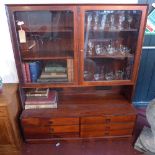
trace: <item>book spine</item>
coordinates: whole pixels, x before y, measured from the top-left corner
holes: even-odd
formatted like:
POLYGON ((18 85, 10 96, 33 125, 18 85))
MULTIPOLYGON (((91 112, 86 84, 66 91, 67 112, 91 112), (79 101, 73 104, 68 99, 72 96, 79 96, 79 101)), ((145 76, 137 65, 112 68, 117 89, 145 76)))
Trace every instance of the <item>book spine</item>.
POLYGON ((25 109, 38 109, 51 108, 57 108, 57 104, 52 104, 50 105, 25 105, 25 109))
POLYGON ((41 71, 39 62, 33 62, 29 64, 30 71, 31 75, 31 81, 33 82, 37 82, 37 80, 40 75, 40 71, 41 71))
POLYGON ((31 77, 30 72, 29 63, 25 63, 25 66, 27 78, 27 82, 31 82, 31 77))
POLYGON ((26 70, 25 63, 22 63, 22 70, 24 81, 25 82, 27 82, 27 77, 26 70))
POLYGON ((71 82, 73 81, 73 59, 67 59, 67 71, 68 77, 68 81, 71 82))

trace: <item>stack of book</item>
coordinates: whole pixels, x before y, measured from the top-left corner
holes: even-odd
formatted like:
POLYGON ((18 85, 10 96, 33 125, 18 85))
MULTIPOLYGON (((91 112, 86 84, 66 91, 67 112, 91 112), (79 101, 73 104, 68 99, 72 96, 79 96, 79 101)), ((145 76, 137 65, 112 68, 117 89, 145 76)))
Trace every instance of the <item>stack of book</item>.
POLYGON ((38 89, 34 89, 30 91, 29 90, 26 94, 25 109, 35 109, 50 108, 57 108, 57 102, 58 98, 57 91, 49 91, 49 89, 39 88, 38 89))
POLYGON ((59 63, 47 63, 44 68, 38 80, 36 81, 39 82, 67 82, 68 80, 66 68, 63 64, 59 63))

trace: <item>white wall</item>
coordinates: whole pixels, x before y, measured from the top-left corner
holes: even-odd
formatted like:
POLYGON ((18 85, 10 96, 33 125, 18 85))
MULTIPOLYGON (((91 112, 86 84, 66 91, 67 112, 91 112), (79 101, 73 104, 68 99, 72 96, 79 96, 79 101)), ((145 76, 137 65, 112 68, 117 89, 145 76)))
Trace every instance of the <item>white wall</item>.
MULTIPOLYGON (((1 21, 0 28, 0 75, 2 78, 4 83, 17 83, 18 81, 17 73, 15 63, 12 46, 11 43, 9 31, 6 14, 5 9, 5 4, 42 4, 57 3, 57 4, 61 3, 65 4, 66 3, 101 3, 101 1, 101 0, 62 0, 56 0, 58 1, 52 0, 37 0, 37 3, 36 0, 1 0, 0 3, 0 17, 1 21)), ((138 0, 125 0, 127 1, 121 0, 112 0, 105 0, 102 3, 137 3, 138 0)))

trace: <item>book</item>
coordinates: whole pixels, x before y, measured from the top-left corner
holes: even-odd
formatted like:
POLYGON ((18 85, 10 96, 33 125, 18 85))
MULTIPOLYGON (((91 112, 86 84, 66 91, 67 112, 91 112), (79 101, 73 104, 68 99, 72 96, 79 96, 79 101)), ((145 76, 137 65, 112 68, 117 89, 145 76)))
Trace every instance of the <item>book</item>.
POLYGON ((29 63, 25 63, 26 74, 27 78, 27 82, 31 82, 31 77, 30 72, 29 63))
POLYGON ((31 76, 31 81, 33 82, 37 82, 37 80, 39 77, 41 73, 41 65, 39 61, 37 61, 29 63, 30 72, 31 76))
POLYGON ((60 63, 47 63, 44 69, 45 72, 58 72, 56 73, 61 72, 65 73, 66 71, 66 67, 62 66, 64 65, 60 63))
POLYGON ((32 104, 30 105, 34 104, 43 105, 45 104, 45 105, 49 104, 53 104, 57 103, 57 92, 55 91, 50 91, 48 97, 46 98, 36 98, 38 97, 34 98, 27 98, 25 102, 25 106, 27 104, 32 104))
POLYGON ((35 104, 37 105, 25 105, 25 109, 38 109, 51 108, 57 108, 57 104, 53 104, 45 105, 41 105, 35 104))
POLYGON ((40 83, 44 83, 57 82, 68 82, 68 79, 66 78, 40 78, 36 80, 38 81, 36 82, 40 83))
POLYGON ((48 97, 49 93, 49 89, 45 88, 35 88, 37 89, 33 89, 29 91, 26 93, 26 97, 48 97))
POLYGON ((73 59, 67 59, 67 70, 68 80, 69 82, 73 81, 74 74, 73 71, 73 59))
POLYGON ((62 72, 42 72, 40 76, 40 78, 67 78, 67 74, 62 72))
POLYGON ((22 63, 22 70, 24 82, 27 82, 27 77, 26 72, 25 63, 22 63))

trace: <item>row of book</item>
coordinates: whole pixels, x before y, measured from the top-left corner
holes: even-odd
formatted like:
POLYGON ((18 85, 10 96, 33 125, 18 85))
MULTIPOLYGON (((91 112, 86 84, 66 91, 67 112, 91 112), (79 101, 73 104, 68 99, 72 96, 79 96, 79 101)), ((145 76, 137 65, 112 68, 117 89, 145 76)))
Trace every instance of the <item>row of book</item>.
POLYGON ((40 61, 36 61, 34 62, 28 62, 22 63, 22 69, 24 78, 24 82, 37 82, 37 80, 39 77, 41 73, 41 71, 42 65, 40 61))
POLYGON ((22 68, 24 77, 24 82, 36 82, 40 83, 57 82, 72 82, 73 80, 74 74, 73 63, 73 59, 67 59, 67 65, 66 62, 61 63, 59 62, 49 62, 44 65, 39 61, 31 62, 26 62, 22 64, 22 68))
POLYGON ((33 89, 27 92, 26 93, 25 108, 26 109, 37 109, 52 108, 57 108, 58 96, 57 91, 54 90, 50 91, 49 89, 41 88, 35 88, 37 89, 33 89))

